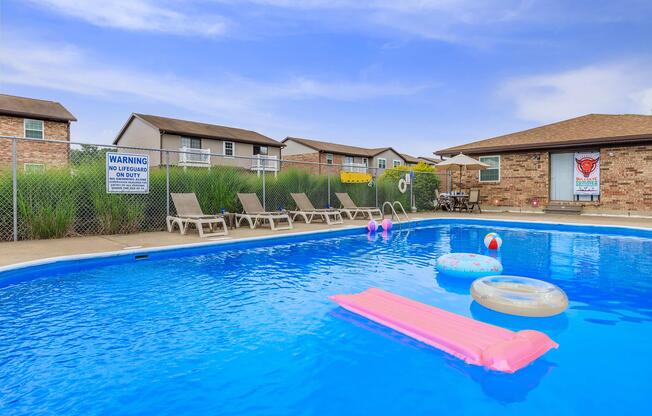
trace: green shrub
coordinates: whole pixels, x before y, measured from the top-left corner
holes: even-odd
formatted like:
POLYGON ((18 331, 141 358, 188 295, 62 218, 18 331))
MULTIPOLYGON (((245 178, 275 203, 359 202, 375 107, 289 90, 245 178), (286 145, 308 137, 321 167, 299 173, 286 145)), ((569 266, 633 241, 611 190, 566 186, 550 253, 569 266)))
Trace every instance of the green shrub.
POLYGON ((413 171, 414 175, 412 178, 412 193, 414 196, 416 209, 422 211, 434 208, 432 202, 434 198, 435 192, 439 187, 439 177, 436 173, 433 167, 422 162, 414 166, 401 166, 391 169, 386 170, 381 178, 381 182, 388 184, 388 192, 393 196, 402 202, 407 210, 409 205, 409 186, 406 194, 396 194, 391 188, 391 186, 398 190, 398 181, 405 176, 407 172, 413 171))
POLYGON ((70 188, 74 183, 73 177, 68 170, 51 170, 46 172, 35 172, 18 175, 18 188, 17 201, 19 217, 19 225, 21 225, 22 233, 28 238, 35 239, 60 238, 68 235, 72 230, 76 213, 76 205, 74 195, 70 188))
MULTIPOLYGON (((142 195, 106 194, 105 189, 105 168, 103 152, 95 152, 93 159, 84 154, 68 167, 50 168, 43 172, 27 173, 19 169, 17 179, 18 183, 19 233, 20 238, 55 238, 73 234, 78 235, 110 234, 160 230, 164 229, 167 212, 166 179, 168 173, 165 167, 151 167, 150 172, 150 193, 142 195)), ((347 192, 358 206, 375 206, 377 197, 379 202, 399 200, 409 210, 409 193, 401 194, 398 189, 398 181, 405 171, 389 170, 371 186, 367 184, 354 184, 342 183, 338 174, 312 174, 301 168, 284 169, 276 175, 268 172, 265 176, 265 200, 263 201, 263 177, 243 168, 224 166, 214 166, 209 169, 170 166, 170 192, 195 192, 204 212, 208 214, 218 213, 222 208, 233 213, 241 210, 237 196, 237 192, 255 192, 269 210, 296 208, 290 196, 290 192, 305 192, 317 209, 328 206, 340 207, 334 192, 347 192)), ((0 174, 0 239, 11 239, 13 234, 12 199, 12 172, 3 170, 0 174)), ((437 175, 418 175, 414 183, 417 207, 424 210, 428 197, 437 185, 437 175)), ((174 206, 170 203, 170 211, 174 214, 174 206)))

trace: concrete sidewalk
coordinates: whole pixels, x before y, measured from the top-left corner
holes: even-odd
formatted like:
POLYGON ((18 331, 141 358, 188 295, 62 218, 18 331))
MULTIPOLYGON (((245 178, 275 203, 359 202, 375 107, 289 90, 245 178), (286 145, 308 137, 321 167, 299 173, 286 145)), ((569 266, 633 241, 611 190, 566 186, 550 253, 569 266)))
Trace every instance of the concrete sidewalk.
MULTIPOLYGON (((195 231, 191 230, 188 235, 183 236, 178 233, 155 232, 121 235, 77 237, 47 240, 36 240, 0 243, 0 266, 54 257, 78 254, 86 254, 137 248, 147 248, 225 240, 234 240, 251 237, 333 229, 352 226, 365 226, 368 221, 362 220, 347 221, 342 225, 336 225, 330 226, 320 223, 307 224, 295 222, 293 230, 285 231, 272 231, 267 228, 260 228, 252 230, 248 228, 240 228, 230 231, 230 236, 204 239, 199 238, 195 231)), ((652 228, 652 218, 553 215, 547 214, 523 214, 501 213, 467 214, 439 212, 435 213, 428 212, 410 215, 412 219, 425 218, 466 217, 475 218, 534 221, 541 221, 559 223, 574 223, 652 228)))

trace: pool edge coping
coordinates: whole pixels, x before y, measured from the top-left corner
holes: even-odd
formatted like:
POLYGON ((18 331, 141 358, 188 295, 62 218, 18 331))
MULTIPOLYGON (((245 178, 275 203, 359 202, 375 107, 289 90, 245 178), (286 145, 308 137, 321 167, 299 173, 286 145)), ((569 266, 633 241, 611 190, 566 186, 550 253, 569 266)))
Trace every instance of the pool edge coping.
MULTIPOLYGON (((0 267, 0 275, 9 272, 45 265, 71 262, 79 260, 98 259, 143 254, 149 254, 184 249, 201 248, 215 246, 221 246, 239 243, 274 240, 274 239, 283 240, 291 237, 338 233, 343 231, 360 230, 366 230, 366 225, 348 225, 343 227, 327 229, 322 229, 290 233, 272 234, 234 239, 227 239, 215 241, 198 242, 158 246, 87 253, 50 257, 7 265, 0 267)), ((565 222, 530 220, 520 220, 500 218, 472 218, 460 216, 452 216, 450 217, 433 217, 419 218, 399 223, 402 225, 407 224, 416 225, 420 222, 461 220, 475 222, 495 221, 496 222, 518 224, 537 224, 558 225, 576 227, 584 227, 637 230, 652 233, 652 228, 634 226, 565 222)))

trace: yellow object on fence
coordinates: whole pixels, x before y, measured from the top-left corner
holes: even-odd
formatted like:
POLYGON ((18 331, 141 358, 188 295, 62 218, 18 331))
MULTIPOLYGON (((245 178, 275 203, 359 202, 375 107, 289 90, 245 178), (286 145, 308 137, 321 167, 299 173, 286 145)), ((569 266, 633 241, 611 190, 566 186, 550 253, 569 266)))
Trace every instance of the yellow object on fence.
POLYGON ((350 172, 340 171, 340 181, 343 183, 369 183, 372 179, 372 175, 366 173, 362 173, 350 172))

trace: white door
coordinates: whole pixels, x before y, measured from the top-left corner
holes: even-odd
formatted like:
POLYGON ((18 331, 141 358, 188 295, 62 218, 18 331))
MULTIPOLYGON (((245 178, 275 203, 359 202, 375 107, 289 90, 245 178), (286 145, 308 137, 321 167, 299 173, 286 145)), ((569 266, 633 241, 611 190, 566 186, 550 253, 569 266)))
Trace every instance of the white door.
POLYGON ((573 190, 573 173, 574 153, 551 153, 550 174, 550 197, 552 201, 571 201, 574 199, 573 190))

